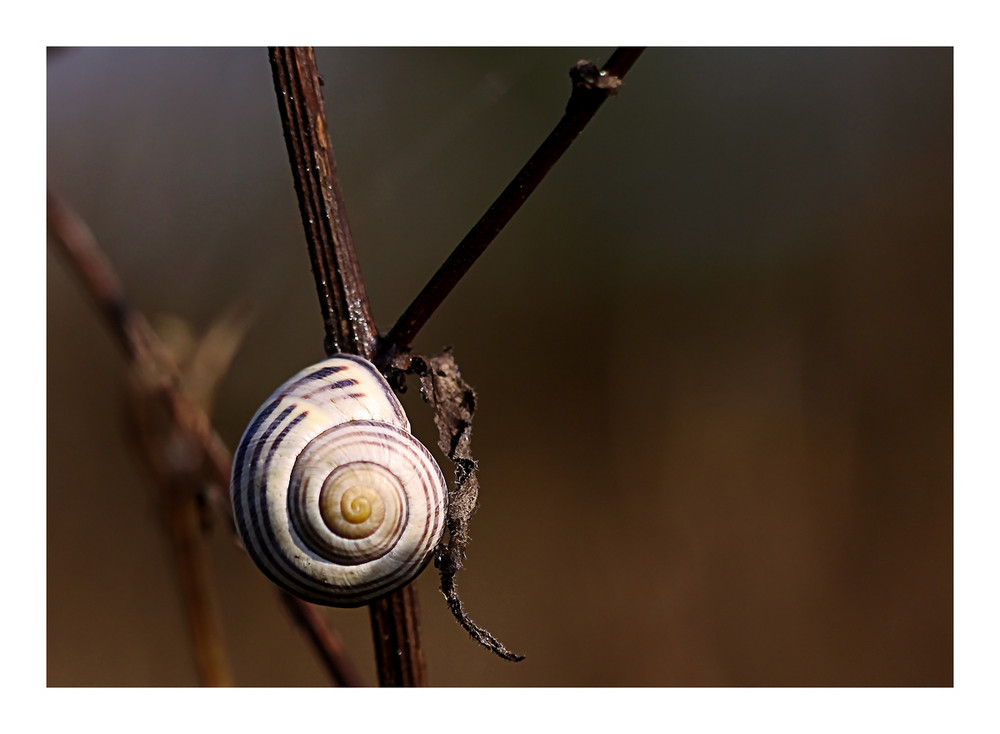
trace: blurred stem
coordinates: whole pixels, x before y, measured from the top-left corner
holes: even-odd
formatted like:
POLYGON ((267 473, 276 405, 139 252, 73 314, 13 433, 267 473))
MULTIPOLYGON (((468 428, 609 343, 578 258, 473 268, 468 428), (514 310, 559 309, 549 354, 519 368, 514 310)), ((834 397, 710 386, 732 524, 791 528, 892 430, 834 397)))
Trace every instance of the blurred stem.
MULTIPOLYGON (((207 685, 229 685, 232 679, 214 599, 212 580, 197 505, 197 492, 205 491, 209 502, 225 522, 232 537, 237 538, 230 503, 223 490, 229 485, 231 454, 216 433, 202 407, 187 394, 172 356, 142 314, 130 305, 119 280, 87 225, 66 202, 50 190, 47 195, 48 231, 104 316, 145 388, 145 405, 159 405, 174 441, 171 448, 184 447, 185 451, 157 452, 190 457, 200 480, 196 489, 190 467, 179 466, 176 461, 153 463, 160 477, 167 485, 168 523, 202 682, 207 685)), ((303 625, 318 654, 334 681, 341 685, 360 685, 360 679, 335 630, 317 613, 297 608, 308 603, 295 600, 296 619, 303 625)))
POLYGON ((378 345, 376 364, 383 366, 390 364, 396 354, 408 348, 417 333, 531 194, 595 114, 608 97, 616 93, 625 75, 642 53, 643 48, 618 48, 600 71, 590 62, 580 61, 570 71, 573 87, 564 114, 555 127, 527 162, 463 239, 378 345))
POLYGON ((196 475, 178 472, 167 479, 167 524, 181 585, 199 673, 203 686, 230 686, 234 684, 232 670, 225 647, 222 628, 207 551, 197 500, 199 483, 196 475))
MULTIPOLYGON (((328 125, 313 48, 301 48, 271 48, 269 54, 279 109, 326 331, 325 349, 328 355, 343 352, 371 358, 375 347, 375 329, 349 229, 332 147, 328 138, 328 125)), ((427 684, 426 666, 420 643, 418 612, 415 592, 407 587, 369 605, 379 680, 382 686, 422 686, 427 684)))
POLYGON ((232 674, 225 648, 207 552, 201 533, 197 496, 203 487, 198 474, 204 459, 217 459, 218 441, 199 408, 184 395, 176 364, 144 317, 127 302, 121 284, 86 225, 66 203, 49 190, 47 214, 50 232, 79 275, 111 325, 113 332, 128 356, 132 373, 136 377, 137 413, 148 457, 165 490, 167 528, 172 547, 200 679, 205 686, 226 686, 232 684, 232 674))

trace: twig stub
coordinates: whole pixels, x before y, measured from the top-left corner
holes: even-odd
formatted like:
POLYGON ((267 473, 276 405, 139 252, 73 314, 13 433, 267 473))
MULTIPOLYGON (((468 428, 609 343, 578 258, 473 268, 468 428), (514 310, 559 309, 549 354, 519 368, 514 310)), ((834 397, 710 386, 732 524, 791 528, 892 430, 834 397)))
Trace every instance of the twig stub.
POLYGON ((570 71, 570 75, 575 91, 580 90, 600 92, 609 95, 615 94, 622 84, 621 78, 600 69, 593 63, 587 60, 579 60, 570 71))

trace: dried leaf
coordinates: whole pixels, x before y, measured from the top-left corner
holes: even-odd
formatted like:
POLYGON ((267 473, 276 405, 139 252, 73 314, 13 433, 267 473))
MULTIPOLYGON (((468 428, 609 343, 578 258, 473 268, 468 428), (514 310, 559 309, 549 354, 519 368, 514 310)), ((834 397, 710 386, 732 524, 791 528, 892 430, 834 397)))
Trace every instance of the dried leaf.
POLYGON ((455 618, 475 640, 502 658, 513 661, 520 661, 525 657, 509 651, 487 631, 474 623, 465 611, 455 584, 455 576, 462 568, 469 539, 470 520, 477 508, 479 488, 476 463, 471 452, 471 435, 473 418, 476 408, 476 396, 474 390, 463 380, 450 348, 430 359, 416 355, 412 356, 409 370, 419 376, 422 396, 432 406, 439 435, 439 447, 455 466, 455 483, 449 494, 447 537, 438 548, 435 561, 441 575, 443 593, 455 618))

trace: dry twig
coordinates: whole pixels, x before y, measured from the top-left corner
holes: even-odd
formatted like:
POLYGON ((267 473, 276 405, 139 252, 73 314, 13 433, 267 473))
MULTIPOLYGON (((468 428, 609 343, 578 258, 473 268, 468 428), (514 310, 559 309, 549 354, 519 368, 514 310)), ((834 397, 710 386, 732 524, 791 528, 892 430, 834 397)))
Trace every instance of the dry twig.
MULTIPOLYGON (((325 346, 328 355, 341 351, 370 358, 399 385, 410 361, 405 353, 414 336, 529 196, 607 98, 619 89, 623 77, 641 53, 642 49, 618 49, 600 71, 591 62, 579 61, 571 71, 573 89, 563 118, 504 191, 453 252, 384 338, 374 341, 375 330, 346 217, 333 152, 327 136, 328 127, 315 58, 311 48, 271 48, 270 56, 276 93, 326 331, 325 346)), ((416 595, 409 586, 370 606, 380 682, 384 685, 425 685, 427 673, 419 640, 416 595)), ((449 514, 450 541, 437 558, 441 564, 443 591, 456 618, 476 639, 506 659, 520 660, 467 617, 453 585, 468 537, 468 521, 476 505, 475 479, 461 468, 474 460, 466 453, 448 455, 456 464, 460 480, 453 496, 468 512, 449 514)), ((448 412, 447 407, 434 406, 439 416, 448 412)), ((453 427, 442 427, 442 442, 453 427)), ((466 437, 471 426, 459 429, 466 437)))

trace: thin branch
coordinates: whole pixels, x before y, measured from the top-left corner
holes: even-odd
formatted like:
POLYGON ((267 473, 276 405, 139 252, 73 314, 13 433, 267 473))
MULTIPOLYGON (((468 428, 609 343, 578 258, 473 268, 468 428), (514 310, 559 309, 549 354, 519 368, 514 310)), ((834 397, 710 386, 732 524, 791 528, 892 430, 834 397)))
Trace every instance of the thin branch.
MULTIPOLYGON (((329 141, 327 121, 315 57, 312 48, 271 48, 269 53, 282 123, 326 331, 326 351, 329 356, 340 351, 371 358, 375 345, 375 329, 348 226, 332 147, 329 141)), ((426 668, 420 643, 415 592, 407 587, 369 605, 379 679, 382 686, 423 686, 427 680, 426 668)))
MULTIPOLYGON (((169 423, 202 458, 201 470, 208 478, 208 499, 235 540, 237 535, 226 490, 229 484, 231 454, 213 429, 207 416, 197 403, 187 395, 172 356, 143 316, 128 303, 119 280, 88 227, 70 206, 53 192, 49 190, 47 215, 50 233, 102 313, 130 362, 141 367, 141 374, 159 377, 148 402, 159 402, 169 423)), ((220 664, 221 634, 216 615, 211 607, 211 590, 202 540, 192 537, 192 528, 199 524, 190 515, 191 504, 183 503, 169 507, 169 522, 174 529, 175 551, 181 564, 180 572, 203 681, 222 684, 227 676, 228 664, 220 664)), ((296 609, 297 620, 303 625, 318 654, 334 681, 341 685, 358 685, 360 680, 337 635, 319 615, 296 609)))
POLYGON ((642 52, 642 48, 618 48, 601 70, 588 61, 579 61, 570 72, 573 88, 564 114, 550 134, 480 219, 463 239, 378 345, 376 364, 383 366, 390 364, 397 353, 406 349, 419 331, 451 291, 514 215, 594 115, 607 98, 616 93, 625 75, 642 52))

